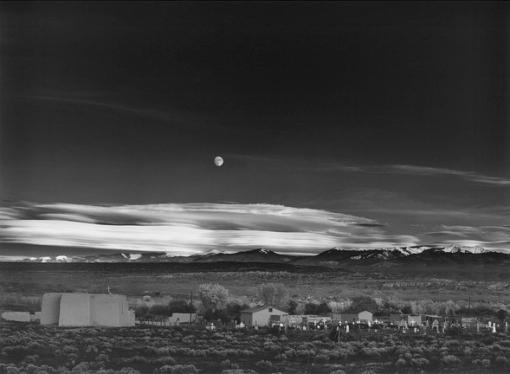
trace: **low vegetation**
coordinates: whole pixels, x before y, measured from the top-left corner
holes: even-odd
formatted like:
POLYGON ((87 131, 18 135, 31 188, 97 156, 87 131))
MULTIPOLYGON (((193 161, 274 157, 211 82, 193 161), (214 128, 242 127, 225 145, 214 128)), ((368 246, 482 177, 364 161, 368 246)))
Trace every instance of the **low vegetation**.
POLYGON ((396 332, 380 333, 368 333, 359 336, 347 334, 339 341, 332 341, 325 331, 302 332, 290 329, 286 335, 273 334, 268 330, 225 330, 210 332, 202 328, 153 328, 145 327, 101 329, 97 328, 65 329, 54 327, 44 327, 34 324, 0 324, 0 374, 58 374, 100 373, 105 374, 165 373, 182 374, 207 373, 237 374, 242 373, 315 373, 322 374, 357 373, 506 373, 510 371, 510 335, 504 334, 424 335, 401 334, 396 332))

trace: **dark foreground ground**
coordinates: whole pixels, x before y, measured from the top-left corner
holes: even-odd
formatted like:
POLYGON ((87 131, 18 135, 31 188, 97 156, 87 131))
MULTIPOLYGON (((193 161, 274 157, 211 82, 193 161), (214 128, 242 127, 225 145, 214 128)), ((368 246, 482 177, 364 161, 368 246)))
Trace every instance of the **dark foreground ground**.
POLYGON ((343 336, 340 342, 332 341, 327 331, 301 332, 292 330, 279 336, 267 331, 244 330, 211 332, 197 328, 180 328, 146 327, 101 329, 97 328, 84 328, 66 329, 54 327, 44 327, 34 324, 5 324, 0 324, 0 374, 31 373, 100 373, 104 374, 167 373, 180 374, 205 373, 235 374, 240 373, 315 373, 319 374, 419 373, 508 373, 510 369, 510 336, 506 334, 479 334, 413 335, 394 332, 364 332, 361 336, 356 333, 343 336))

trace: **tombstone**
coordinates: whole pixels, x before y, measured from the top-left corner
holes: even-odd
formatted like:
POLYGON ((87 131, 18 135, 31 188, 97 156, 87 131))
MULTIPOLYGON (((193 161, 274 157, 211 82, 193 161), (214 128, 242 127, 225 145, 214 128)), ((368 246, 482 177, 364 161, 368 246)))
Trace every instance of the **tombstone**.
POLYGON ((439 334, 439 323, 437 319, 435 319, 432 324, 432 329, 434 330, 435 328, 437 334, 438 332, 439 334))

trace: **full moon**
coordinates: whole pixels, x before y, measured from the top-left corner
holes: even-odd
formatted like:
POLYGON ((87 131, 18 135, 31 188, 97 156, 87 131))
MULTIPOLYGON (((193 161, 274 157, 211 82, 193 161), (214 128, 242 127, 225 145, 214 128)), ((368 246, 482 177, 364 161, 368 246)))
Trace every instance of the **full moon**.
POLYGON ((222 157, 220 156, 216 156, 214 160, 215 165, 219 167, 223 165, 224 161, 222 157))

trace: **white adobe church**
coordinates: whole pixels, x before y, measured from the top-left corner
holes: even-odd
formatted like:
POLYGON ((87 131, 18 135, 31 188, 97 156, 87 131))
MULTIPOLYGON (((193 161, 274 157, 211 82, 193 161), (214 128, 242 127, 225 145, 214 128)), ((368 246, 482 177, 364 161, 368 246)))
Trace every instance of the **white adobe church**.
POLYGON ((40 321, 42 325, 50 325, 57 324, 62 327, 79 327, 92 326, 115 327, 127 327, 135 325, 135 318, 134 311, 128 309, 127 297, 123 295, 107 294, 67 293, 47 293, 43 295, 42 302, 41 318, 40 321))

